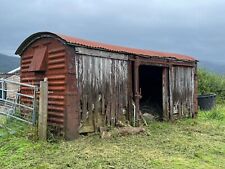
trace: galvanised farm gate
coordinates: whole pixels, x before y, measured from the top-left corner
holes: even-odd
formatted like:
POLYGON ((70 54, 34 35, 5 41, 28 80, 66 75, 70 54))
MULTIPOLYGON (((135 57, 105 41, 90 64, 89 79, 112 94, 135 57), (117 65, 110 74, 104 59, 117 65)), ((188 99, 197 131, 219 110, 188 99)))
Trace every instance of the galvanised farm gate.
MULTIPOLYGON (((197 112, 197 103, 196 96, 197 92, 196 75, 197 61, 192 57, 171 53, 166 53, 147 50, 129 48, 105 44, 47 32, 40 32, 32 35, 26 39, 19 47, 16 52, 21 58, 21 82, 36 85, 46 77, 49 83, 48 106, 48 125, 59 127, 67 139, 73 139, 80 133, 97 131, 101 126, 116 126, 122 123, 128 123, 137 126, 143 113, 147 113, 152 114, 160 120, 172 120, 184 117, 194 117, 197 112)), ((23 87, 21 92, 28 93, 30 91, 23 87)))

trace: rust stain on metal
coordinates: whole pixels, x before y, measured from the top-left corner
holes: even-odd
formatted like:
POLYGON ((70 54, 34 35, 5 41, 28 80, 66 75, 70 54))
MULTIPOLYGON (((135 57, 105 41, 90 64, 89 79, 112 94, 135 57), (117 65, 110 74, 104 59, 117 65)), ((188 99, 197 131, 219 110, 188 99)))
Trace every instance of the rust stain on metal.
MULTIPOLYGON (((48 119, 49 124, 62 126, 63 128, 64 121, 62 117, 64 116, 65 108, 64 103, 65 105, 64 95, 66 86, 65 83, 66 74, 65 71, 65 47, 63 51, 61 43, 60 45, 56 40, 50 41, 47 39, 42 39, 37 41, 33 44, 25 51, 21 57, 21 82, 39 85, 39 82, 43 80, 46 76, 48 79, 50 93, 48 97, 49 100, 48 111, 49 114, 48 119), (35 67, 36 62, 40 62, 40 58, 42 63, 41 63, 35 67), (42 64, 46 65, 46 69, 40 69, 43 68, 42 64), (44 46, 45 43, 48 46, 44 46), (46 51, 47 49, 48 47, 48 51, 46 51), (32 47, 35 46, 35 48, 32 47)), ((21 88, 22 91, 28 93, 29 91, 25 88, 21 88)), ((24 101, 26 100, 21 100, 24 101)))
POLYGON ((93 41, 86 40, 78 38, 68 36, 64 35, 56 34, 64 40, 69 43, 85 46, 98 49, 103 49, 108 50, 114 52, 123 52, 131 54, 141 55, 148 56, 152 56, 165 57, 165 58, 169 57, 181 60, 193 61, 195 60, 193 57, 179 54, 162 52, 149 50, 139 49, 132 48, 119 46, 102 43, 93 41))

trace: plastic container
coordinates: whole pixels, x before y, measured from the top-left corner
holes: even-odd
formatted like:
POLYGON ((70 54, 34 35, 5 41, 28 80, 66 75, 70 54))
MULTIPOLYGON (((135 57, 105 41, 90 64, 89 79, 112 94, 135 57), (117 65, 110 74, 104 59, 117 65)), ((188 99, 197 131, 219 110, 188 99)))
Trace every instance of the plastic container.
POLYGON ((215 106, 216 102, 216 94, 207 94, 203 95, 199 95, 198 98, 198 106, 199 106, 201 110, 210 110, 215 106))

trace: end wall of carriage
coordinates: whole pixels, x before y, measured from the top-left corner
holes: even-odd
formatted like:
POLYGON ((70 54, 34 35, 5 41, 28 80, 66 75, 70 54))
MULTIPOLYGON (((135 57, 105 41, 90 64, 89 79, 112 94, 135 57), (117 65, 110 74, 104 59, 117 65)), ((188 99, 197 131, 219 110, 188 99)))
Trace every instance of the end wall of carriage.
MULTIPOLYGON (((61 132, 65 135, 66 138, 71 139, 78 136, 77 130, 79 126, 79 115, 77 107, 77 96, 75 72, 75 67, 74 58, 70 56, 75 52, 69 47, 65 45, 59 40, 54 38, 46 37, 43 38, 37 37, 31 39, 31 41, 27 47, 25 47, 21 54, 21 82, 39 86, 40 82, 47 78, 48 80, 49 91, 48 96, 48 125, 61 132)), ((21 87, 21 93, 28 94, 32 91, 25 87, 21 87)), ((30 102, 25 98, 21 98, 21 101, 25 103, 30 102)))

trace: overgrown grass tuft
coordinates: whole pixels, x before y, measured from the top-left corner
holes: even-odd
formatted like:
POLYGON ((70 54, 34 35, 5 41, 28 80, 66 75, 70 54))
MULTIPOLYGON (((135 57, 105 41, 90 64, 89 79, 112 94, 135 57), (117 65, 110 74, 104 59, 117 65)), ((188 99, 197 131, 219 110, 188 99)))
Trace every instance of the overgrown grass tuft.
POLYGON ((209 120, 214 120, 225 121, 225 112, 224 114, 225 110, 225 106, 219 105, 218 105, 210 111, 203 111, 201 112, 202 116, 209 120))

